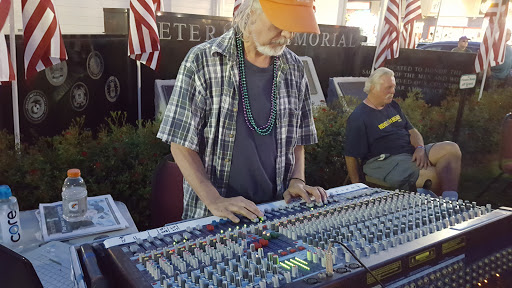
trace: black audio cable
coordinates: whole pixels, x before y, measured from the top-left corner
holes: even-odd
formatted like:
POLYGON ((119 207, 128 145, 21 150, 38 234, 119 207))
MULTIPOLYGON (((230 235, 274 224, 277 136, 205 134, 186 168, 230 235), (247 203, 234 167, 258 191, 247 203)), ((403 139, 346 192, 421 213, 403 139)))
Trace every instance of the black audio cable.
POLYGON ((339 241, 334 240, 330 240, 330 243, 328 248, 327 251, 330 255, 331 251, 331 249, 333 245, 333 243, 335 243, 339 244, 344 248, 358 261, 361 266, 365 268, 372 277, 380 284, 381 288, 385 288, 385 286, 374 274, 368 267, 364 265, 354 253, 343 243, 339 241))

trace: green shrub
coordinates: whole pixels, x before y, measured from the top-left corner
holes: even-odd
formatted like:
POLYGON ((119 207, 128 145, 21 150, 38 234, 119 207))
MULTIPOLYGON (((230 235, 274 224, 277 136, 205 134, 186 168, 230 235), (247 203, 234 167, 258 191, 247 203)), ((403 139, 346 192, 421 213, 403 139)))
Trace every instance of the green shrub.
MULTIPOLYGON (((136 127, 126 124, 126 113, 115 112, 95 134, 83 128, 84 118, 75 119, 69 128, 60 135, 49 138, 40 138, 33 144, 22 144, 21 153, 15 152, 13 135, 4 131, 0 131, 0 184, 8 184, 18 198, 21 210, 36 209, 38 204, 59 201, 62 184, 68 168, 79 168, 88 187, 89 195, 111 194, 113 198, 126 204, 139 230, 149 229, 151 182, 153 171, 163 156, 169 153, 169 146, 155 137, 160 124, 151 121, 139 122, 136 127)), ((306 177, 309 184, 330 188, 342 185, 347 175, 344 157, 344 140, 346 121, 351 112, 361 101, 346 96, 345 102, 337 102, 330 107, 319 107, 314 110, 315 123, 319 140, 318 144, 306 146, 306 177)), ((464 160, 479 154, 497 153, 500 139, 500 124, 505 114, 512 110, 512 88, 483 93, 482 101, 477 101, 476 94, 468 98, 462 120, 458 143, 461 148, 464 160)), ((429 106, 423 101, 419 92, 413 90, 405 100, 397 99, 410 121, 422 134, 426 143, 448 140, 452 140, 459 103, 460 96, 455 92, 447 96, 440 106, 429 106)))
MULTIPOLYGON (((331 107, 316 108, 314 112, 315 122, 319 140, 318 144, 306 146, 306 177, 309 184, 330 188, 342 185, 347 173, 344 158, 344 138, 346 122, 351 110, 357 106, 360 102, 351 97, 346 97, 347 104, 340 102, 331 107)), ((512 111, 512 88, 484 92, 481 101, 477 100, 478 95, 467 96, 461 123, 459 135, 457 142, 461 148, 464 162, 477 155, 496 154, 499 149, 500 141, 500 125, 503 118, 506 114, 512 111)), ((425 103, 419 91, 411 91, 406 99, 396 99, 407 117, 414 127, 420 131, 426 143, 453 140, 460 99, 463 92, 453 90, 439 106, 431 106, 425 103)))
POLYGON ((14 194, 19 200, 21 210, 36 209, 39 203, 49 203, 61 200, 61 188, 68 168, 79 168, 88 188, 88 195, 93 196, 105 194, 111 194, 115 200, 125 202, 138 228, 146 230, 149 226, 150 214, 149 201, 151 193, 151 180, 153 172, 158 163, 164 155, 169 153, 169 146, 155 137, 160 123, 150 122, 141 122, 135 127, 126 123, 126 113, 115 112, 107 119, 107 124, 100 127, 96 135, 84 129, 84 117, 75 119, 69 128, 60 135, 49 138, 39 138, 34 145, 23 145, 20 154, 15 152, 13 135, 0 131, 0 183, 10 185, 14 194))
POLYGON ((346 175, 346 168, 344 156, 344 142, 346 121, 352 110, 360 101, 350 97, 343 101, 338 101, 327 107, 316 107, 314 110, 314 118, 318 139, 318 143, 314 145, 309 145, 305 147, 306 155, 306 178, 309 185, 321 186, 327 188, 342 186, 346 175))

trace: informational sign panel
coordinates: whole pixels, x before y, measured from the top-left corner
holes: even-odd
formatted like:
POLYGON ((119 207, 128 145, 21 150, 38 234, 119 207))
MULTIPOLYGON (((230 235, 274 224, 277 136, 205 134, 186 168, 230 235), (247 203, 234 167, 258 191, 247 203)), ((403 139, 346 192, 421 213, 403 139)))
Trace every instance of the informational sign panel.
POLYGON ((460 79, 459 86, 460 89, 463 89, 474 88, 476 84, 476 80, 477 78, 476 74, 468 74, 466 75, 462 75, 460 79))
MULTIPOLYGON (((405 98, 408 92, 415 90, 420 90, 427 104, 439 105, 444 98, 448 95, 450 90, 458 90, 461 76, 467 74, 474 72, 475 53, 459 53, 443 51, 435 51, 415 49, 400 49, 400 54, 399 58, 386 61, 384 66, 394 71, 397 84, 395 94, 398 97, 405 98)), ((360 76, 369 77, 371 70, 371 66, 375 50, 375 46, 363 46, 359 51, 358 59, 361 59, 360 71, 354 71, 355 76, 360 76)))

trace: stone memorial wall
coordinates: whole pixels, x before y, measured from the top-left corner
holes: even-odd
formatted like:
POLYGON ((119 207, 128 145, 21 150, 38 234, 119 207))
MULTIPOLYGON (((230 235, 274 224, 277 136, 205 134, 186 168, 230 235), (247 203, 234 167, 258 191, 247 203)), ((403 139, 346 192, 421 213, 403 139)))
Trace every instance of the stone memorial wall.
MULTIPOLYGON (((128 37, 126 33, 103 35, 63 35, 69 58, 66 63, 40 72, 32 79, 25 81, 23 69, 23 40, 21 36, 16 37, 20 123, 21 132, 27 140, 37 136, 54 136, 70 125, 73 118, 86 116, 85 128, 93 130, 109 116, 111 111, 127 111, 130 124, 137 120, 137 73, 136 62, 128 57, 127 47, 128 37)), ((141 64, 142 119, 153 119, 155 115, 155 79, 175 79, 182 61, 190 48, 220 35, 230 28, 230 18, 169 13, 163 13, 156 18, 161 40, 161 58, 158 71, 154 71, 141 64)), ((369 75, 374 54, 375 47, 361 46, 360 28, 324 25, 320 25, 321 35, 297 34, 288 47, 298 55, 310 57, 315 67, 323 93, 326 97, 330 77, 360 77, 369 75)), ((399 58, 387 62, 386 66, 396 71, 397 88, 396 95, 403 98, 410 89, 420 89, 429 103, 438 104, 446 94, 447 89, 457 86, 461 75, 471 73, 475 54, 402 49, 399 58)), ((1 85, 0 90, 0 129, 13 130, 11 89, 9 85, 1 85)), ((116 23, 116 28, 111 31, 128 31, 127 23, 116 23)))

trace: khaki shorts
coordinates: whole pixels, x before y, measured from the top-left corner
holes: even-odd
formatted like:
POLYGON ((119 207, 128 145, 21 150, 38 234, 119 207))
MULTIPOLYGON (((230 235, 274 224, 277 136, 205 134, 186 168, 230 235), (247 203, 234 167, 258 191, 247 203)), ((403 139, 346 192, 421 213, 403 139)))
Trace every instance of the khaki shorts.
MULTIPOLYGON (((416 181, 418 180, 420 168, 412 160, 412 154, 403 153, 403 154, 392 155, 388 154, 382 154, 367 161, 363 167, 363 172, 367 175, 387 183, 392 187, 400 189, 409 189, 410 185, 415 185, 416 181)), ((425 149, 428 157, 431 148, 436 143, 432 143, 425 146, 425 149)))

